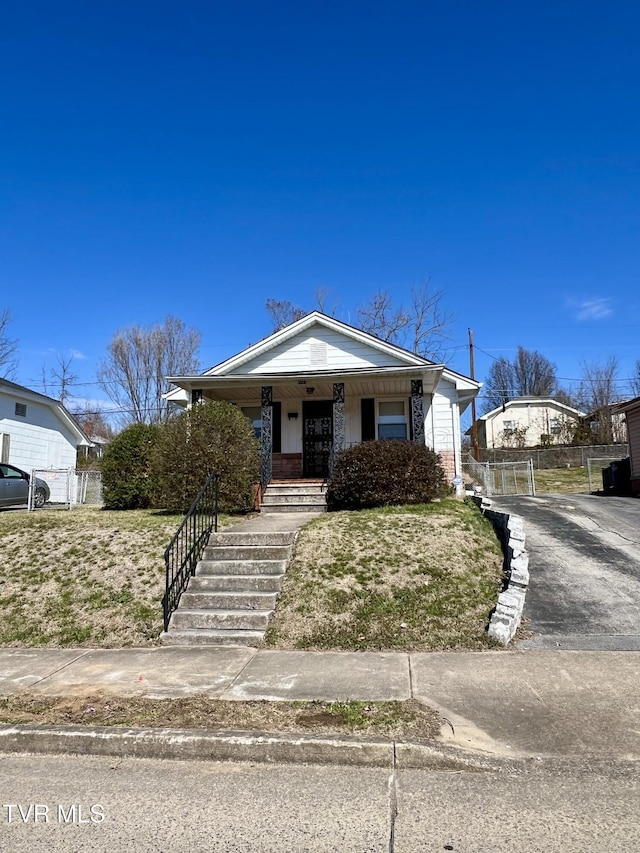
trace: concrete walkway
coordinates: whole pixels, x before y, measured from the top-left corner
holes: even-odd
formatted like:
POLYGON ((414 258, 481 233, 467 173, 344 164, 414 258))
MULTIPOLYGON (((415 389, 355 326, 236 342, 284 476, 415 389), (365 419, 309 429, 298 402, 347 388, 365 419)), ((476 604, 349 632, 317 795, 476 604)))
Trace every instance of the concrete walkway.
POLYGON ((496 757, 589 757, 640 761, 640 680, 637 675, 640 656, 633 652, 505 651, 471 653, 349 653, 278 651, 233 647, 196 648, 162 647, 144 649, 80 650, 0 650, 0 694, 7 695, 24 690, 50 696, 76 696, 101 691, 119 696, 178 697, 200 694, 227 700, 400 700, 415 698, 438 709, 448 721, 443 730, 442 744, 496 757))

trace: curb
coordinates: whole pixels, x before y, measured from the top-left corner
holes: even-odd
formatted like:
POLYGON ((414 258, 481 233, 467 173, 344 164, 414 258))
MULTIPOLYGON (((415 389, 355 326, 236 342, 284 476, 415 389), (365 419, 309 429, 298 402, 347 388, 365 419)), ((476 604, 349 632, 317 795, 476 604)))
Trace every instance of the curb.
POLYGON ((70 727, 29 725, 13 726, 0 726, 0 753, 39 753, 59 755, 75 754, 99 756, 178 760, 221 761, 239 761, 259 763, 288 763, 375 767, 392 769, 431 769, 435 770, 494 769, 497 763, 491 756, 477 756, 425 742, 411 742, 345 737, 284 735, 252 732, 220 732, 194 729, 89 727, 75 728, 70 727))

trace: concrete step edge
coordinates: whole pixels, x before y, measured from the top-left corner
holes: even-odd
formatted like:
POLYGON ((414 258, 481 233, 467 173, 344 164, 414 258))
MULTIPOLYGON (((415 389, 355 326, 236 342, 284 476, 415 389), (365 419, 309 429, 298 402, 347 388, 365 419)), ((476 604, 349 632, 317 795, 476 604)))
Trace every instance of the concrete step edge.
POLYGON ((264 636, 264 631, 252 629, 171 629, 162 633, 159 638, 163 645, 189 646, 198 645, 212 645, 247 646, 256 645, 261 642, 264 636))

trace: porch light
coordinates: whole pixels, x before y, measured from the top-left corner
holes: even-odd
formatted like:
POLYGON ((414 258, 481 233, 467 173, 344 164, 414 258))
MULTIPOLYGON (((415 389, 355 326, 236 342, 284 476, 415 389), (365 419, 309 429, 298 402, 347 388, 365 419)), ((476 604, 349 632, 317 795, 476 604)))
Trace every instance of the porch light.
POLYGON ((314 393, 315 389, 314 387, 307 387, 306 389, 306 393, 309 395, 311 395, 314 393))
POLYGON ((298 417, 298 412, 296 411, 292 412, 288 412, 288 419, 291 420, 296 420, 298 417))

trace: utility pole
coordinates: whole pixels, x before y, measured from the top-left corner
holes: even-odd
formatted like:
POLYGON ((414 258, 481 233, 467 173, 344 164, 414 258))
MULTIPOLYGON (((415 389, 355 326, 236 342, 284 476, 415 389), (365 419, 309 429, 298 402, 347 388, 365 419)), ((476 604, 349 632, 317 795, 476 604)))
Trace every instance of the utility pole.
MULTIPOLYGON (((474 457, 476 461, 480 460, 476 414, 476 410, 475 397, 474 397, 471 404, 472 408, 472 437, 474 457)), ((475 379, 474 359, 473 338, 473 332, 469 327, 468 331, 469 339, 470 367, 470 378, 475 379)))

